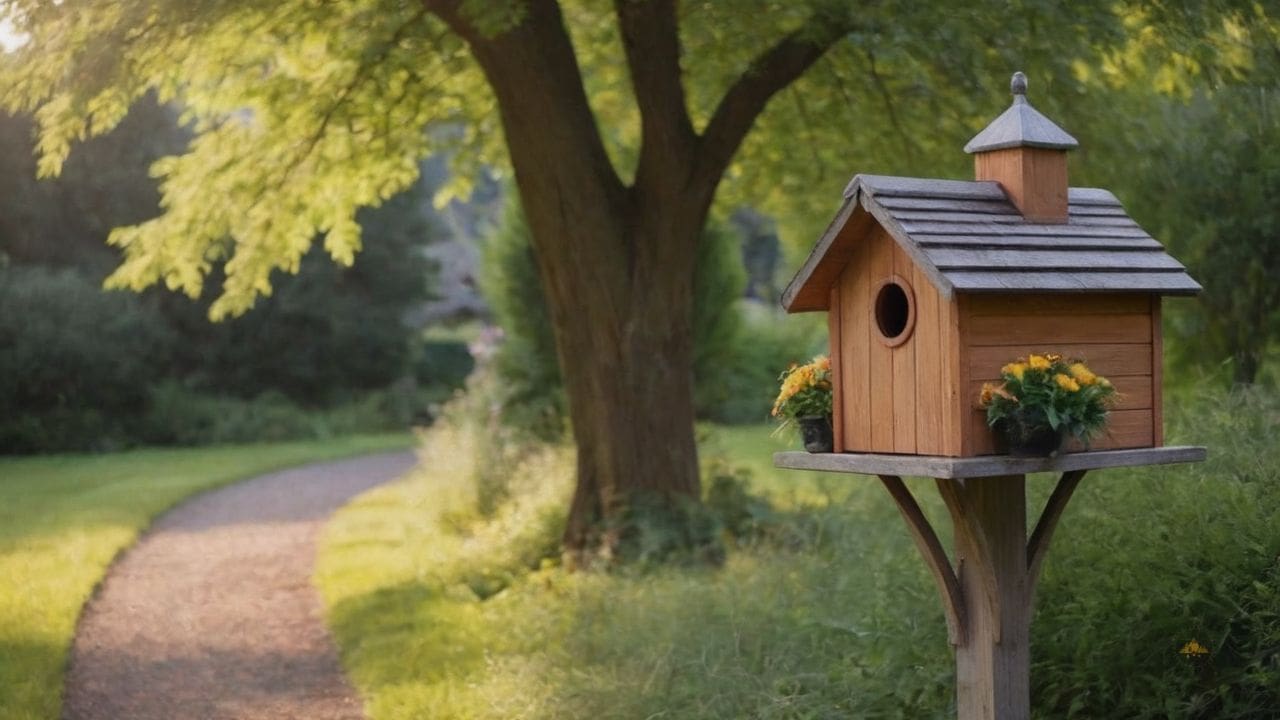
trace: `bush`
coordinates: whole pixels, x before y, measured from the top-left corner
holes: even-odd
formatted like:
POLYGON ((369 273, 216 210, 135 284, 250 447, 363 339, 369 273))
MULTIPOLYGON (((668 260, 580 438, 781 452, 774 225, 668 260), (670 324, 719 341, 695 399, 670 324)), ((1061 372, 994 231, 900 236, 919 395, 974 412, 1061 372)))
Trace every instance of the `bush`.
POLYGON ((475 362, 465 342, 450 340, 424 340, 414 344, 412 351, 413 376, 420 385, 428 386, 449 392, 464 387, 467 378, 475 368, 475 362))
POLYGON ((272 442, 328 438, 348 434, 404 429, 410 425, 417 405, 412 398, 412 389, 369 393, 360 399, 323 410, 306 410, 279 392, 269 392, 252 399, 212 395, 191 390, 176 382, 168 381, 157 385, 151 392, 151 404, 137 433, 144 443, 164 445, 198 445, 232 443, 272 442))
POLYGON ((12 266, 0 270, 0 402, 0 453, 19 453, 106 449, 128 443, 134 427, 146 409, 148 384, 165 370, 172 339, 159 315, 139 298, 126 292, 103 292, 95 283, 74 271, 12 266))

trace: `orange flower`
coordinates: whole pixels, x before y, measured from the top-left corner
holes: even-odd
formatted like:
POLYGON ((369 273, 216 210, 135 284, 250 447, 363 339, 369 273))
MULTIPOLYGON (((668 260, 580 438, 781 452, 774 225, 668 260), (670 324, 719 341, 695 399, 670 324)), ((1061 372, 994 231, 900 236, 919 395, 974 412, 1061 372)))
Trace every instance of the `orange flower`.
POLYGON ((1054 375, 1054 380, 1059 387, 1070 392, 1076 392, 1080 390, 1080 386, 1075 379, 1065 374, 1059 373, 1054 375))

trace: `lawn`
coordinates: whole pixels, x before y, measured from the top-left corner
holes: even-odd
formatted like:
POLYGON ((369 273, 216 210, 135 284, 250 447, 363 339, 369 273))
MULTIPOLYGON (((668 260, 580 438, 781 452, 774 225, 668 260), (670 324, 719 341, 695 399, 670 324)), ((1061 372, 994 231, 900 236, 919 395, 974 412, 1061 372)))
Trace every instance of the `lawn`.
POLYGON ((386 434, 302 442, 189 449, 140 450, 104 455, 63 455, 0 459, 0 716, 7 720, 52 720, 60 715, 64 664, 80 611, 118 552, 131 545, 153 518, 190 494, 286 466, 409 446, 414 440, 407 434, 386 434))
MULTIPOLYGON (((502 461, 483 434, 444 424, 427 436, 422 468, 402 481, 370 491, 339 512, 324 534, 316 577, 343 660, 373 720, 508 718, 937 718, 954 718, 952 659, 935 590, 894 508, 874 479, 851 477, 822 478, 772 470, 768 458, 779 446, 764 427, 704 428, 703 455, 722 454, 753 471, 752 485, 774 503, 771 533, 732 540, 723 566, 678 564, 571 573, 558 565, 554 549, 574 466, 571 449, 545 448, 502 461), (486 513, 475 510, 494 483, 495 464, 507 480, 503 500, 486 513)), ((1280 449, 1272 440, 1280 426, 1280 396, 1208 397, 1170 417, 1170 442, 1197 440, 1212 447, 1210 462, 1197 466, 1111 471, 1087 477, 1062 522, 1044 570, 1033 631, 1033 702, 1037 718, 1098 717, 1262 720, 1280 706, 1280 449), (1177 651, 1192 638, 1208 645, 1212 655, 1192 662, 1177 651)), ((910 484, 944 535, 949 526, 926 480, 910 484)), ((1037 513, 1052 479, 1033 478, 1028 509, 1037 513)))

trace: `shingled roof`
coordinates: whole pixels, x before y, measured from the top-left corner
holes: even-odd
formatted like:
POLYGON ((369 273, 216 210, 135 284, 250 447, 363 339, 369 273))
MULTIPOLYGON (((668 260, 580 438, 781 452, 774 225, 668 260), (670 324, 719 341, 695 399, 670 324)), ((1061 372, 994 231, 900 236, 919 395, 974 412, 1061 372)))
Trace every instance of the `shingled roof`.
POLYGON ((872 221, 881 225, 927 274, 945 298, 958 293, 1138 292, 1189 296, 1202 290, 1180 263, 1165 252, 1163 246, 1130 218, 1114 195, 1103 189, 1069 188, 1069 215, 1067 223, 1045 224, 1027 221, 996 182, 939 180, 857 174, 846 188, 841 209, 783 294, 781 303, 790 312, 827 310, 830 289, 849 260, 853 243, 863 241, 872 221))

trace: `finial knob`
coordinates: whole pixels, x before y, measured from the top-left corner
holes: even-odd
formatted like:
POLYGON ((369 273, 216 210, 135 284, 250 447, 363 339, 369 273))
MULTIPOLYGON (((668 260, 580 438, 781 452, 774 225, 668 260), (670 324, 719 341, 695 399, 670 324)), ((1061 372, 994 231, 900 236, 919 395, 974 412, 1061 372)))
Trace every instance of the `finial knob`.
POLYGON ((1027 77, 1022 71, 1016 71, 1011 78, 1011 93, 1015 96, 1025 96, 1027 91, 1027 77))

